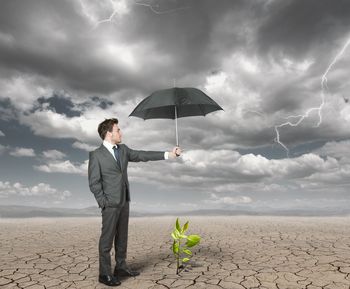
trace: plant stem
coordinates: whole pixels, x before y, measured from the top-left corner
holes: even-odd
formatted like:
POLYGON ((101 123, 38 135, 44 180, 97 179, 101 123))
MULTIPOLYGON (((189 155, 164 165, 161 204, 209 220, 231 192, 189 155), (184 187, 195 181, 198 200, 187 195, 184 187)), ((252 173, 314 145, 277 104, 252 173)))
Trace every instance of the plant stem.
POLYGON ((180 262, 180 254, 181 250, 180 246, 181 246, 180 240, 178 240, 178 247, 179 249, 177 255, 177 269, 176 274, 178 275, 180 271, 179 272, 180 262))

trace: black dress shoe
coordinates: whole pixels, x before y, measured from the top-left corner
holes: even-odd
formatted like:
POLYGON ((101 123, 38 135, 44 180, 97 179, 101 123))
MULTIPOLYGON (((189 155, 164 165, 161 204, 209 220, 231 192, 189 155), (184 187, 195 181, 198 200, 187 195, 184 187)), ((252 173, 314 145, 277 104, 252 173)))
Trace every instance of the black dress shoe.
POLYGON ((115 269, 114 274, 114 276, 123 277, 134 277, 140 275, 140 272, 131 270, 132 269, 126 268, 121 268, 119 269, 115 269))
POLYGON ((116 276, 106 275, 99 275, 99 282, 104 284, 108 286, 113 286, 113 287, 121 285, 121 283, 116 276))

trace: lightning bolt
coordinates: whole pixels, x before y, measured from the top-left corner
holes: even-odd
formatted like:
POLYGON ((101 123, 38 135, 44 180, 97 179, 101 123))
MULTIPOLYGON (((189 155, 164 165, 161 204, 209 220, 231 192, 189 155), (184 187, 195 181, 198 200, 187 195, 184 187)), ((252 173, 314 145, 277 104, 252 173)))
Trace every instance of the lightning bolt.
POLYGON ((159 4, 153 5, 135 1, 134 3, 135 5, 139 5, 149 7, 150 10, 156 14, 165 14, 174 12, 180 10, 182 10, 190 8, 189 6, 180 7, 166 10, 160 11, 161 10, 156 10, 159 8, 159 4), (155 9, 156 7, 157 9, 155 9))
MULTIPOLYGON (((83 2, 87 0, 79 0, 82 9, 82 13, 93 23, 93 30, 94 30, 104 23, 112 23, 115 17, 119 14, 126 13, 127 7, 126 1, 116 0, 109 0, 105 3, 108 3, 111 9, 111 14, 107 18, 99 20, 95 17, 97 16, 90 10, 95 10, 90 8, 83 2)), ((148 7, 150 10, 156 14, 163 14, 172 13, 177 11, 186 9, 191 8, 188 6, 180 7, 164 10, 159 10, 159 4, 154 5, 141 2, 134 1, 133 4, 136 5, 148 7)))
POLYGON ((88 5, 85 4, 86 0, 79 0, 82 9, 82 13, 93 23, 93 30, 97 28, 100 25, 104 23, 110 22, 111 23, 117 14, 121 14, 126 13, 127 10, 125 1, 117 0, 109 0, 103 3, 104 4, 108 4, 112 11, 108 18, 98 20, 95 13, 96 7, 94 7, 95 9, 94 9, 88 5))
POLYGON ((325 94, 328 90, 327 81, 327 75, 342 56, 346 50, 350 43, 350 39, 349 38, 342 48, 334 58, 332 62, 329 65, 324 73, 321 78, 321 104, 317 107, 313 107, 307 110, 304 114, 288 116, 287 119, 291 119, 292 118, 297 120, 293 121, 287 121, 281 124, 274 126, 276 134, 276 138, 273 140, 283 147, 286 151, 289 158, 289 150, 287 146, 280 140, 280 136, 279 129, 285 126, 289 126, 294 127, 298 126, 304 119, 309 117, 310 113, 314 112, 315 110, 318 114, 319 121, 315 127, 319 127, 322 122, 322 116, 321 112, 323 107, 325 103, 325 94))
POLYGON ((94 26, 94 29, 96 29, 99 25, 105 23, 114 21, 113 20, 113 19, 118 12, 118 9, 115 8, 115 4, 113 3, 116 3, 112 0, 110 0, 111 4, 112 4, 113 10, 111 14, 108 18, 100 20, 99 22, 98 20, 94 26))

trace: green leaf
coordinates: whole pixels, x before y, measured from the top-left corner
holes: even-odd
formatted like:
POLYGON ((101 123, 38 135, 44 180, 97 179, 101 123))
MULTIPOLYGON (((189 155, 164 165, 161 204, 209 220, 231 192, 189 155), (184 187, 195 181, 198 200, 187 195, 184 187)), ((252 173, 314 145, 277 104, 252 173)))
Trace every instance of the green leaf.
POLYGON ((178 254, 179 250, 179 246, 178 242, 174 241, 173 244, 172 248, 173 252, 175 255, 178 254))
POLYGON ((186 239, 189 237, 186 235, 181 234, 180 233, 179 238, 186 239))
POLYGON ((187 258, 184 258, 183 257, 182 262, 187 262, 191 259, 187 258))
POLYGON ((182 228, 182 233, 185 233, 187 230, 189 225, 189 221, 187 221, 182 228))
POLYGON ((188 255, 192 256, 192 252, 188 249, 183 249, 183 252, 187 254, 188 255))
POLYGON ((181 227, 179 222, 179 218, 177 218, 176 221, 176 228, 180 233, 181 231, 181 227))
POLYGON ((171 235, 174 240, 178 240, 179 238, 179 236, 176 231, 173 231, 171 234, 171 235))
POLYGON ((188 247, 192 247, 196 245, 200 242, 201 237, 198 235, 189 235, 187 238, 186 246, 188 247))
POLYGON ((180 238, 181 234, 181 232, 176 229, 174 231, 176 236, 179 238, 180 238))

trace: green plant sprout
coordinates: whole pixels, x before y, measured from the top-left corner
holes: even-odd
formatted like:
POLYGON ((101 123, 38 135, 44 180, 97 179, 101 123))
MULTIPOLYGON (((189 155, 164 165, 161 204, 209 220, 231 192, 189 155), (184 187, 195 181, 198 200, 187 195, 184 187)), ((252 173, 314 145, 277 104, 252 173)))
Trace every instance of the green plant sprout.
POLYGON ((178 275, 180 273, 180 269, 185 269, 183 264, 189 261, 193 254, 189 248, 193 247, 199 243, 202 238, 198 235, 185 235, 189 225, 189 220, 181 227, 179 220, 179 218, 176 219, 175 227, 171 235, 174 241, 173 240, 172 250, 177 262, 176 274, 178 275), (182 244, 181 241, 186 239, 186 243, 182 244))

